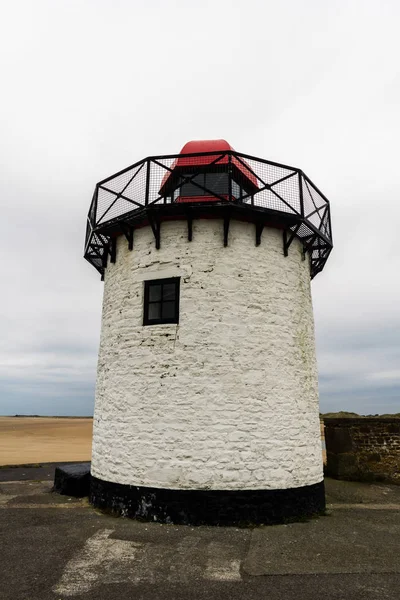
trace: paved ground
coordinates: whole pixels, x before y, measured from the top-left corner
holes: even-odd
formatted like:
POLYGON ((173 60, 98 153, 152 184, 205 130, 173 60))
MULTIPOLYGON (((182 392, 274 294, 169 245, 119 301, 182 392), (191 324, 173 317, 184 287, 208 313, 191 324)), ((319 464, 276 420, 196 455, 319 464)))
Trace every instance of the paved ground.
POLYGON ((71 598, 90 600, 170 600, 205 599, 334 600, 400 600, 400 487, 349 483, 326 480, 330 515, 302 523, 251 529, 191 527, 142 523, 110 517, 91 508, 85 501, 52 494, 48 475, 53 467, 48 465, 42 470, 28 471, 36 481, 18 479, 17 470, 1 469, 0 499, 0 600, 49 600, 71 598))
POLYGON ((39 463, 35 465, 21 465, 10 467, 6 467, 0 466, 0 482, 21 481, 54 481, 55 466, 62 466, 70 464, 77 464, 77 461, 69 462, 45 463, 39 463))

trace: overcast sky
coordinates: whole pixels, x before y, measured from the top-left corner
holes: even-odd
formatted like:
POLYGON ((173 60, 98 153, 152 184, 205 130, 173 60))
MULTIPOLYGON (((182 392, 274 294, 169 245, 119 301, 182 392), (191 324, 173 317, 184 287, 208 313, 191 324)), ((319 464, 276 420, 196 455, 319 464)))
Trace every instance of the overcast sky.
POLYGON ((400 129, 400 3, 396 0, 289 0, 280 2, 265 0, 164 0, 16 0, 1 3, 0 26, 1 101, 0 120, 1 285, 0 306, 0 414, 92 415, 103 286, 97 272, 82 257, 87 211, 96 182, 149 155, 178 152, 187 140, 225 138, 236 150, 302 168, 331 201, 334 249, 324 270, 312 283, 320 380, 321 410, 352 410, 363 413, 400 412, 400 255, 399 251, 400 205, 399 133, 400 129))

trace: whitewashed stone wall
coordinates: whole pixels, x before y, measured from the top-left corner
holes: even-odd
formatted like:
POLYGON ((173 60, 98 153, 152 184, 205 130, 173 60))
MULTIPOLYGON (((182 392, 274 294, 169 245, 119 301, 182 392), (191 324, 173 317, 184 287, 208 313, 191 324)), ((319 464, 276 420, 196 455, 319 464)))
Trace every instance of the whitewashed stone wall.
POLYGON ((282 250, 282 232, 269 228, 264 229, 260 247, 255 247, 255 228, 253 224, 231 221, 228 247, 223 248, 223 221, 200 220, 193 222, 193 241, 188 243, 186 221, 165 222, 161 226, 161 250, 156 250, 152 231, 149 226, 135 231, 133 252, 129 251, 125 237, 118 238, 116 263, 106 269, 95 409, 92 474, 107 481, 148 487, 183 489, 282 489, 319 483, 323 478, 321 452, 316 361, 308 260, 302 260, 300 244, 295 240, 286 259, 282 250), (180 325, 142 326, 144 280, 181 276, 180 325))

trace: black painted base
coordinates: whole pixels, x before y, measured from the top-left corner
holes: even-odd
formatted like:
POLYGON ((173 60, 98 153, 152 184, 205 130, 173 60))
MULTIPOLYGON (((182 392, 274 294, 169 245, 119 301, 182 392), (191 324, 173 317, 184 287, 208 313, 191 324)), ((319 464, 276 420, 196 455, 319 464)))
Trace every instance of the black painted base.
POLYGON ((182 490, 139 487, 108 482, 91 476, 90 502, 96 507, 121 515, 142 520, 166 523, 198 525, 234 525, 275 524, 298 520, 322 513, 325 508, 325 499, 324 482, 298 488, 278 490, 244 490, 240 491, 202 490, 182 490))

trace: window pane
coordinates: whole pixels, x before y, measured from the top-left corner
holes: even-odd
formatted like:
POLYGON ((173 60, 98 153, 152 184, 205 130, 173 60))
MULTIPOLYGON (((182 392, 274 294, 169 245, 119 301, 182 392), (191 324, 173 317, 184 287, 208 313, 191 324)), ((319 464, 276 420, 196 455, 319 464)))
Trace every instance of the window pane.
POLYGON ((159 301, 161 300, 161 287, 160 283, 155 285, 150 285, 149 290, 149 300, 150 302, 159 301))
POLYGON ((160 319, 161 317, 161 303, 151 303, 153 304, 149 304, 148 313, 148 319, 151 320, 156 319, 160 319))
POLYGON ((234 181, 232 181, 232 193, 233 197, 238 198, 240 198, 241 194, 240 193, 240 188, 238 184, 234 181))
POLYGON ((175 302, 171 301, 173 302, 164 302, 162 306, 162 318, 173 318, 175 315, 175 302))
MULTIPOLYGON (((192 178, 190 182, 183 184, 181 187, 180 195, 184 197, 202 196, 205 193, 204 190, 193 184, 196 183, 200 185, 204 186, 204 174, 199 174, 192 178)), ((192 177, 188 173, 187 177, 192 177)))
POLYGON ((210 190, 216 193, 225 195, 228 194, 229 187, 228 184, 228 173, 207 173, 205 180, 205 187, 210 190))
POLYGON ((170 301, 175 299, 175 291, 176 287, 174 283, 170 283, 168 284, 164 284, 163 289, 163 301, 170 301))

